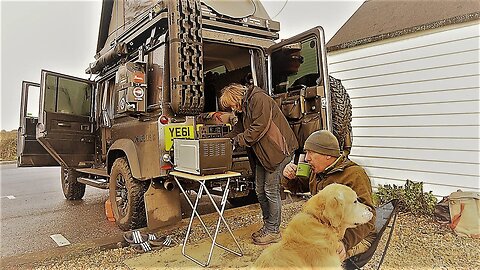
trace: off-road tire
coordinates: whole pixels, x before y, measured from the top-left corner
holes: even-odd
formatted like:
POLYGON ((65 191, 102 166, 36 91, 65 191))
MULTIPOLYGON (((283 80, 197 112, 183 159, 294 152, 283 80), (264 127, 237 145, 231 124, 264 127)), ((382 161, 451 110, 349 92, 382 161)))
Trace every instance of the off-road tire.
POLYGON ((117 226, 124 231, 140 228, 146 226, 146 214, 144 202, 144 194, 148 186, 146 183, 138 180, 133 177, 127 160, 125 157, 115 159, 111 170, 109 184, 109 196, 117 226), (117 190, 119 193, 117 198, 117 190))
POLYGON ((349 95, 339 79, 329 76, 330 86, 330 97, 332 112, 332 121, 333 133, 338 139, 341 150, 345 150, 345 145, 350 146, 351 142, 346 142, 348 134, 350 134, 350 140, 353 139, 351 123, 352 119, 352 108, 349 95))
POLYGON ((62 166, 61 169, 61 182, 63 193, 66 199, 69 200, 78 200, 82 199, 85 193, 85 184, 77 182, 77 178, 80 174, 74 170, 74 169, 62 166))

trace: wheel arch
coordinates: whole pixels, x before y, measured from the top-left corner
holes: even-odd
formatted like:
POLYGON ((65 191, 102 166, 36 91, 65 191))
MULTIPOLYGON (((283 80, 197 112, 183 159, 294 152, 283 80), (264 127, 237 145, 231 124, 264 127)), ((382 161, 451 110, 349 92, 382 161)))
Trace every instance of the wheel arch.
POLYGON ((140 164, 136 147, 132 140, 128 139, 119 139, 114 142, 108 151, 107 156, 107 172, 110 176, 113 164, 116 159, 120 157, 126 157, 133 177, 140 180, 143 180, 141 170, 140 164))

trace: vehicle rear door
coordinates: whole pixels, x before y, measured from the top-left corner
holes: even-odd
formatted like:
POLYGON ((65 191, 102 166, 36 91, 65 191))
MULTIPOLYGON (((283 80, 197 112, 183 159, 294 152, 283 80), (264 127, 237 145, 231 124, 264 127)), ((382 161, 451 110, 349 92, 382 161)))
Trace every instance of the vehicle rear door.
POLYGON ((316 27, 274 45, 267 49, 268 59, 268 80, 269 92, 279 105, 290 124, 298 139, 299 145, 303 146, 305 140, 314 130, 325 129, 332 130, 331 119, 331 113, 329 83, 326 58, 326 53, 324 33, 322 27, 316 27))
POLYGON ((40 85, 36 83, 24 81, 22 83, 21 105, 20 112, 20 125, 17 134, 17 167, 23 167, 34 166, 38 167, 43 166, 58 166, 59 164, 43 147, 36 139, 36 126, 38 122, 39 109, 40 85))
POLYGON ((66 167, 83 167, 90 166, 94 161, 95 155, 94 110, 94 82, 87 80, 49 71, 42 70, 41 76, 40 93, 40 113, 36 133, 36 138, 43 146, 54 158, 57 162, 66 167))

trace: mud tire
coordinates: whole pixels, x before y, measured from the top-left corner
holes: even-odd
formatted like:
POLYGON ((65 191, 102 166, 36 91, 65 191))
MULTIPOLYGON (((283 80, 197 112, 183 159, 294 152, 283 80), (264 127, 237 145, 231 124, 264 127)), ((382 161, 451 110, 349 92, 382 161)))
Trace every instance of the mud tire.
POLYGON ((329 76, 330 86, 330 91, 331 95, 330 98, 332 110, 332 121, 333 133, 337 138, 339 142, 340 149, 344 150, 346 145, 348 146, 351 145, 351 142, 346 142, 350 133, 350 140, 353 138, 352 133, 351 120, 352 122, 352 108, 349 95, 339 79, 329 76))
POLYGON ((124 231, 140 228, 146 226, 146 214, 144 202, 144 194, 148 186, 146 183, 138 180, 133 177, 127 160, 125 157, 115 159, 111 170, 109 184, 109 196, 117 226, 124 231))
POLYGON ((64 195, 67 200, 78 200, 82 199, 85 193, 85 184, 77 182, 77 178, 80 174, 74 170, 74 169, 62 166, 61 169, 61 180, 62 190, 64 195))

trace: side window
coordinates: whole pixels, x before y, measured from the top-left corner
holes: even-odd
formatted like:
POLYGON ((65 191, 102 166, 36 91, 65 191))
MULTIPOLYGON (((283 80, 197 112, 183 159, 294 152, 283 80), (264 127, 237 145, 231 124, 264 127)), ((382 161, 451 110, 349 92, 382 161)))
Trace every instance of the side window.
POLYGON ((149 80, 147 80, 148 84, 147 103, 147 107, 160 103, 162 99, 162 91, 164 87, 164 69, 165 49, 165 45, 160 46, 150 53, 150 58, 151 60, 149 64, 149 77, 148 75, 149 80))
POLYGON ((39 86, 35 86, 31 85, 29 86, 28 87, 28 93, 27 104, 26 109, 27 109, 26 113, 26 117, 37 118, 38 118, 39 110, 39 106, 40 88, 39 86))
POLYGON ((272 61, 272 78, 273 92, 274 94, 285 93, 290 89, 300 85, 313 86, 317 85, 320 81, 320 73, 318 69, 319 63, 318 65, 319 58, 317 54, 318 50, 315 38, 312 38, 300 43, 291 44, 284 46, 280 49, 272 53, 271 57, 272 61))
POLYGON ((93 90, 88 83, 70 80, 65 78, 48 75, 46 76, 45 109, 46 111, 77 115, 86 116, 90 116, 91 112, 92 96, 93 90))

